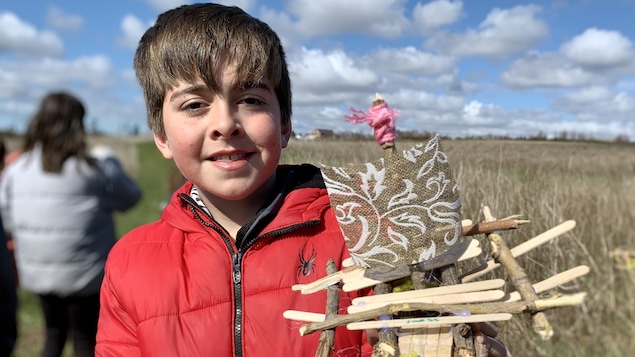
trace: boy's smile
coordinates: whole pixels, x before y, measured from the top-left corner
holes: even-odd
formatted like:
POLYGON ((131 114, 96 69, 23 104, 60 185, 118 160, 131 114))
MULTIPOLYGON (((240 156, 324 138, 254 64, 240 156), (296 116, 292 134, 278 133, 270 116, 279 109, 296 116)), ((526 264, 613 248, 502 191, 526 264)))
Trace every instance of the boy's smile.
POLYGON ((211 158, 212 161, 233 161, 245 158, 247 157, 247 154, 233 154, 231 155, 222 155, 214 157, 211 158))
POLYGON ((210 160, 221 169, 232 170, 238 170, 249 164, 248 163, 248 159, 253 154, 249 153, 229 153, 225 154, 217 154, 211 157, 210 160))
POLYGON ((280 107, 276 94, 267 81, 256 83, 235 83, 232 66, 215 76, 218 86, 215 90, 208 87, 200 80, 194 83, 179 81, 176 86, 166 93, 163 105, 163 120, 166 134, 163 138, 155 134, 155 142, 164 157, 174 160, 183 175, 197 187, 204 202, 212 212, 231 206, 246 206, 258 208, 267 198, 268 189, 275 183, 275 171, 279 162, 282 148, 287 145, 291 132, 290 124, 282 125, 280 107))

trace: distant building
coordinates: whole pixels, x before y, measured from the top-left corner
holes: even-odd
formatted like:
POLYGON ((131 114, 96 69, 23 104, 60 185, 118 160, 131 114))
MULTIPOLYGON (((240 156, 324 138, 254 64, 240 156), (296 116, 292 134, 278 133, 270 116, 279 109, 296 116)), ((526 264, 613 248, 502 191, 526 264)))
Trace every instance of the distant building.
POLYGON ((329 129, 322 129, 316 128, 312 133, 313 136, 318 139, 323 138, 333 138, 335 135, 334 131, 329 129))

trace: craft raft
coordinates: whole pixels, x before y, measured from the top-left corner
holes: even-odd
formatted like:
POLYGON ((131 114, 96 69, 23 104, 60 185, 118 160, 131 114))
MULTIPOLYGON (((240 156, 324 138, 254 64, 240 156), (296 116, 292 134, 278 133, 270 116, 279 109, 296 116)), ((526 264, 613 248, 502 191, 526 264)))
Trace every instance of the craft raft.
POLYGON ((531 317, 534 331, 543 339, 549 339, 555 333, 543 311, 550 309, 581 304, 586 296, 584 292, 541 299, 537 296, 589 273, 588 265, 580 265, 536 283, 532 282, 516 258, 572 230, 576 221, 566 221, 512 248, 508 247, 502 236, 503 232, 516 229, 530 222, 516 215, 497 220, 486 205, 481 209, 485 220, 477 223, 459 218, 460 200, 437 136, 419 148, 404 152, 405 161, 396 153, 393 133, 382 131, 387 127, 394 127, 394 118, 399 111, 389 109, 379 94, 367 114, 355 109, 356 116, 348 117, 357 122, 368 121, 375 131, 377 141, 384 149, 384 158, 378 162, 350 168, 324 168, 324 175, 334 211, 342 213, 338 219, 352 257, 344 262, 340 271, 332 260, 326 267, 327 276, 308 284, 292 286, 305 295, 327 290, 327 304, 324 314, 292 310, 285 311, 284 318, 306 323, 299 328, 300 335, 321 332, 316 357, 330 356, 332 352, 335 328, 342 325, 352 330, 375 329, 379 330, 379 341, 373 346, 373 356, 444 357, 484 357, 488 355, 487 347, 473 339, 471 323, 509 320, 516 314, 527 314, 531 317), (373 289, 374 295, 354 299, 344 315, 339 313, 339 289, 348 292, 363 289, 373 289), (506 293, 504 279, 476 280, 500 266, 504 267, 514 291, 506 293), (456 263, 474 259, 482 264, 475 269, 459 276, 456 263), (484 257, 477 235, 485 235, 489 253, 484 257), (362 194, 354 193, 355 179, 361 175, 362 194))

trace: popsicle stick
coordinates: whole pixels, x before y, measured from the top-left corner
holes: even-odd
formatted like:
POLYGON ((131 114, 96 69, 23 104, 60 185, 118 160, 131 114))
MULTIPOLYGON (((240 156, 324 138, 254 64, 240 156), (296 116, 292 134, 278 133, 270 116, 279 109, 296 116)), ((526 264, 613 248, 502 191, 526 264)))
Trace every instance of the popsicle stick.
MULTIPOLYGON (((526 241, 511 249, 510 250, 513 257, 515 258, 522 255, 535 248, 569 231, 575 227, 576 223, 574 220, 568 220, 526 241)), ((459 277, 459 280, 464 283, 471 281, 495 269, 501 265, 492 259, 489 259, 485 267, 480 267, 459 277)))
POLYGON ((463 261, 468 259, 473 258, 481 254, 482 250, 479 245, 480 245, 479 241, 476 239, 472 239, 468 248, 458 260, 459 261, 463 261))
MULTIPOLYGON (((365 277, 362 275, 358 277, 355 275, 349 275, 342 286, 342 291, 349 292, 365 288, 376 285, 384 281, 381 281, 365 277), (356 280, 352 278, 357 277, 356 280)), ((482 253, 478 240, 472 239, 468 248, 464 253, 457 261, 463 261, 467 259, 474 258, 482 253)))
MULTIPOLYGON (((363 277, 365 268, 351 263, 354 261, 350 258, 344 260, 343 265, 352 264, 337 272, 326 276, 313 282, 306 284, 296 284, 291 287, 292 291, 301 291, 302 294, 310 294, 324 289, 329 286, 337 283, 341 280, 344 284, 343 291, 348 292, 376 285, 383 281, 376 280, 363 277)), ((468 248, 458 261, 461 261, 475 257, 482 253, 478 240, 472 239, 468 248)))
POLYGON ((429 327, 450 325, 462 323, 491 322, 508 320, 512 318, 512 314, 508 313, 497 313, 493 314, 478 314, 466 316, 451 316, 429 317, 402 319, 384 320, 380 320, 357 322, 351 323, 346 325, 349 330, 375 329, 382 328, 404 328, 411 329, 429 327))
POLYGON ((347 279, 347 275, 351 275, 358 276, 361 274, 363 277, 363 268, 359 266, 352 266, 348 267, 307 284, 297 284, 293 285, 291 289, 294 291, 301 291, 302 294, 310 294, 315 292, 320 291, 331 285, 338 283, 340 280, 347 279))
POLYGON ((464 293, 443 295, 405 299, 397 301, 390 301, 374 303, 365 303, 349 306, 347 312, 351 314, 383 307, 392 304, 422 303, 439 304, 458 304, 484 302, 499 300, 505 297, 506 293, 501 290, 488 290, 484 291, 470 292, 464 293))
MULTIPOLYGON (((556 287, 571 281, 577 278, 587 274, 590 270, 588 266, 584 265, 581 265, 576 267, 560 273, 555 275, 540 282, 533 284, 532 286, 536 293, 538 294, 556 287)), ((505 302, 511 302, 520 301, 521 297, 519 292, 516 291, 509 294, 508 298, 503 301, 505 302)))
POLYGON ((283 317, 290 320, 302 321, 309 322, 320 322, 325 321, 326 316, 325 314, 309 312, 294 310, 287 310, 283 312, 283 317))
POLYGON ((444 286, 406 291, 387 294, 360 297, 352 299, 352 305, 388 302, 405 300, 410 299, 462 293, 499 289, 505 285, 505 279, 494 279, 490 280, 487 280, 462 284, 444 286))
POLYGON ((541 234, 527 241, 520 244, 515 247, 510 249, 514 257, 520 256, 537 247, 551 240, 556 237, 561 235, 571 230, 575 227, 576 223, 574 220, 568 220, 553 228, 548 230, 541 234))
POLYGON ((344 259, 342 263, 342 267, 349 267, 355 265, 355 264, 352 258, 350 257, 345 259, 344 259))
POLYGON ((362 276, 357 279, 347 282, 343 284, 342 289, 345 292, 349 292, 373 286, 384 282, 382 281, 376 280, 368 278, 362 276))
POLYGON ((347 274, 342 277, 342 281, 345 285, 348 282, 355 281, 359 279, 364 277, 365 270, 366 269, 360 266, 357 266, 357 269, 353 270, 348 274, 347 274))

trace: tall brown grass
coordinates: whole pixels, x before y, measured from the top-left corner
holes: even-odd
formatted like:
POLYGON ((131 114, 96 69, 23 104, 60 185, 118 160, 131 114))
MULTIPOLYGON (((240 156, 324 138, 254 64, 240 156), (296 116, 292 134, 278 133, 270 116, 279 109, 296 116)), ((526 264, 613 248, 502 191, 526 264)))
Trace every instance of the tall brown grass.
MULTIPOLYGON (((530 320, 527 315, 515 315, 512 321, 501 323, 499 337, 507 346, 510 356, 622 356, 635 349, 635 271, 618 269, 611 252, 618 248, 635 250, 635 145, 603 143, 445 140, 442 145, 448 156, 461 191, 463 219, 482 220, 482 205, 488 205, 499 219, 516 213, 531 221, 516 230, 502 233, 510 248, 567 220, 576 220, 576 228, 551 242, 517 259, 535 283, 561 271, 583 264, 591 268, 590 274, 549 293, 568 293, 582 291, 588 292, 584 305, 550 310, 546 314, 555 331, 554 338, 543 342, 532 330, 530 320)), ((370 161, 382 157, 382 150, 374 142, 345 142, 335 141, 313 142, 292 141, 283 154, 283 163, 307 162, 336 166, 370 161)), ((505 272, 499 269, 482 278, 506 277, 505 272)), ((415 142, 397 142, 398 149, 407 149, 415 142)), ((481 236, 482 247, 487 247, 485 239, 481 236)))

